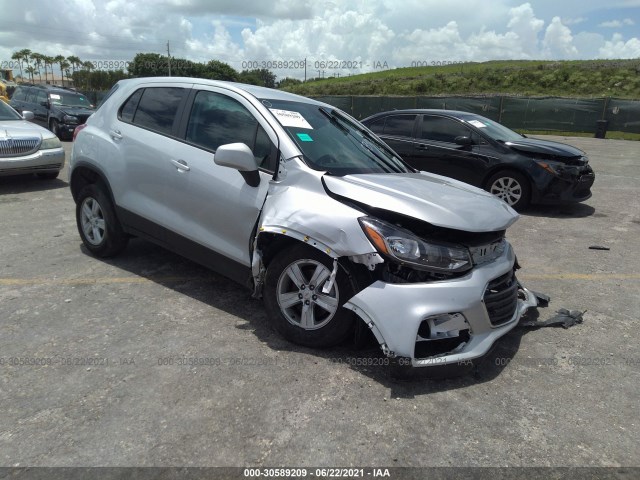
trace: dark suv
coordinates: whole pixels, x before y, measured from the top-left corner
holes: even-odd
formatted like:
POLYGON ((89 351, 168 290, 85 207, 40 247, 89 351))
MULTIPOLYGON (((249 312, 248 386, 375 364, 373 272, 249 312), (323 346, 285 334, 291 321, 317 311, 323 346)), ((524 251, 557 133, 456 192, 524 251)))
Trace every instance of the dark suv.
POLYGON ((10 102, 11 106, 21 113, 23 111, 31 111, 35 114, 33 121, 49 129, 61 139, 70 139, 76 127, 85 123, 87 119, 94 111, 94 107, 84 95, 71 89, 44 85, 24 85, 16 88, 10 102))

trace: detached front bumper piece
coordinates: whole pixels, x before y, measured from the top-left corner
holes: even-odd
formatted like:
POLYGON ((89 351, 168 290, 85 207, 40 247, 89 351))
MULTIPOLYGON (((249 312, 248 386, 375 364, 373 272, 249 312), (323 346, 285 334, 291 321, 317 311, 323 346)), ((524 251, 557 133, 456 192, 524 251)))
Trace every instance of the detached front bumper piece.
POLYGON ((368 325, 380 343, 384 353, 389 356, 410 358, 414 367, 434 366, 464 362, 481 357, 487 353, 496 340, 514 328, 527 309, 537 306, 538 302, 534 294, 519 284, 514 273, 515 256, 510 244, 500 258, 490 263, 474 268, 467 276, 450 280, 426 283, 393 284, 377 281, 350 299, 344 306, 353 311, 368 325))

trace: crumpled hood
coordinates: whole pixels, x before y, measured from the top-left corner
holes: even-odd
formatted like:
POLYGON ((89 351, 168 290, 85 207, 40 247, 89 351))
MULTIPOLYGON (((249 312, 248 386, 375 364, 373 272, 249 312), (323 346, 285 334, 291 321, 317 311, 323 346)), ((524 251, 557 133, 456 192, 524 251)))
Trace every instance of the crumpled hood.
POLYGON ((586 154, 581 150, 572 146, 558 142, 553 141, 529 138, 522 138, 524 139, 513 142, 506 142, 505 145, 513 149, 530 153, 537 153, 559 157, 572 158, 582 156, 586 154))
POLYGON ((504 230, 520 217, 511 207, 487 192, 462 182, 438 175, 423 173, 411 174, 359 174, 340 177, 325 175, 323 179, 328 190, 337 195, 378 208, 396 212, 419 219, 437 226, 471 232, 483 232, 504 230))
POLYGON ((63 112, 68 115, 82 117, 87 117, 93 114, 96 111, 93 109, 79 107, 65 106, 59 106, 58 108, 63 112))
POLYGON ((3 139, 8 136, 13 138, 38 137, 54 137, 53 133, 31 122, 24 120, 12 120, 10 121, 0 121, 0 139, 3 139))

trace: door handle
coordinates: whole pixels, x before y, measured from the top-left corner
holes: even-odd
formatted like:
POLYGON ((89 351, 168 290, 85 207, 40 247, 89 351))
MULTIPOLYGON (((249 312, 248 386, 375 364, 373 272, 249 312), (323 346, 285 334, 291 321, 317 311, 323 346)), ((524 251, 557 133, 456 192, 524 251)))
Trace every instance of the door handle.
POLYGON ((121 140, 123 137, 123 136, 119 130, 115 129, 111 129, 109 132, 110 136, 115 139, 121 140))
POLYGON ((190 167, 188 166, 187 162, 181 159, 180 160, 176 160, 172 159, 171 162, 174 166, 176 166, 178 170, 183 171, 189 171, 190 167))
POLYGON ((416 147, 419 150, 428 150, 428 146, 424 144, 417 144, 416 147))

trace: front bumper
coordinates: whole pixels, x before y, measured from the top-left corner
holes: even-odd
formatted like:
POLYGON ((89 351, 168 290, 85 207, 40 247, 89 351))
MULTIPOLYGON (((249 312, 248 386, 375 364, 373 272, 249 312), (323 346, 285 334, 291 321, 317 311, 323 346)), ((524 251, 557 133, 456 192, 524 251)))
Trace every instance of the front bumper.
POLYGON ((566 167, 560 176, 555 176, 545 172, 541 175, 540 179, 533 179, 537 186, 532 193, 532 202, 539 204, 558 204, 580 202, 587 200, 592 196, 591 188, 595 180, 595 175, 590 165, 578 167, 566 167))
POLYGON ((466 276, 450 280, 427 283, 394 284, 377 281, 350 299, 344 306, 353 311, 368 325, 380 343, 383 350, 388 356, 409 358, 413 367, 424 367, 466 362, 485 355, 497 339, 506 334, 517 325, 520 318, 528 308, 537 306, 537 299, 531 292, 518 284, 513 273, 515 256, 509 244, 500 258, 490 263, 475 268, 466 276), (487 299, 505 296, 498 306, 498 317, 487 299), (503 292, 496 282, 502 282, 507 277, 503 292))
POLYGON ((65 159, 64 149, 62 147, 53 149, 39 150, 29 155, 10 157, 6 157, 0 158, 0 176, 20 175, 34 173, 46 173, 59 171, 64 167, 65 159))

